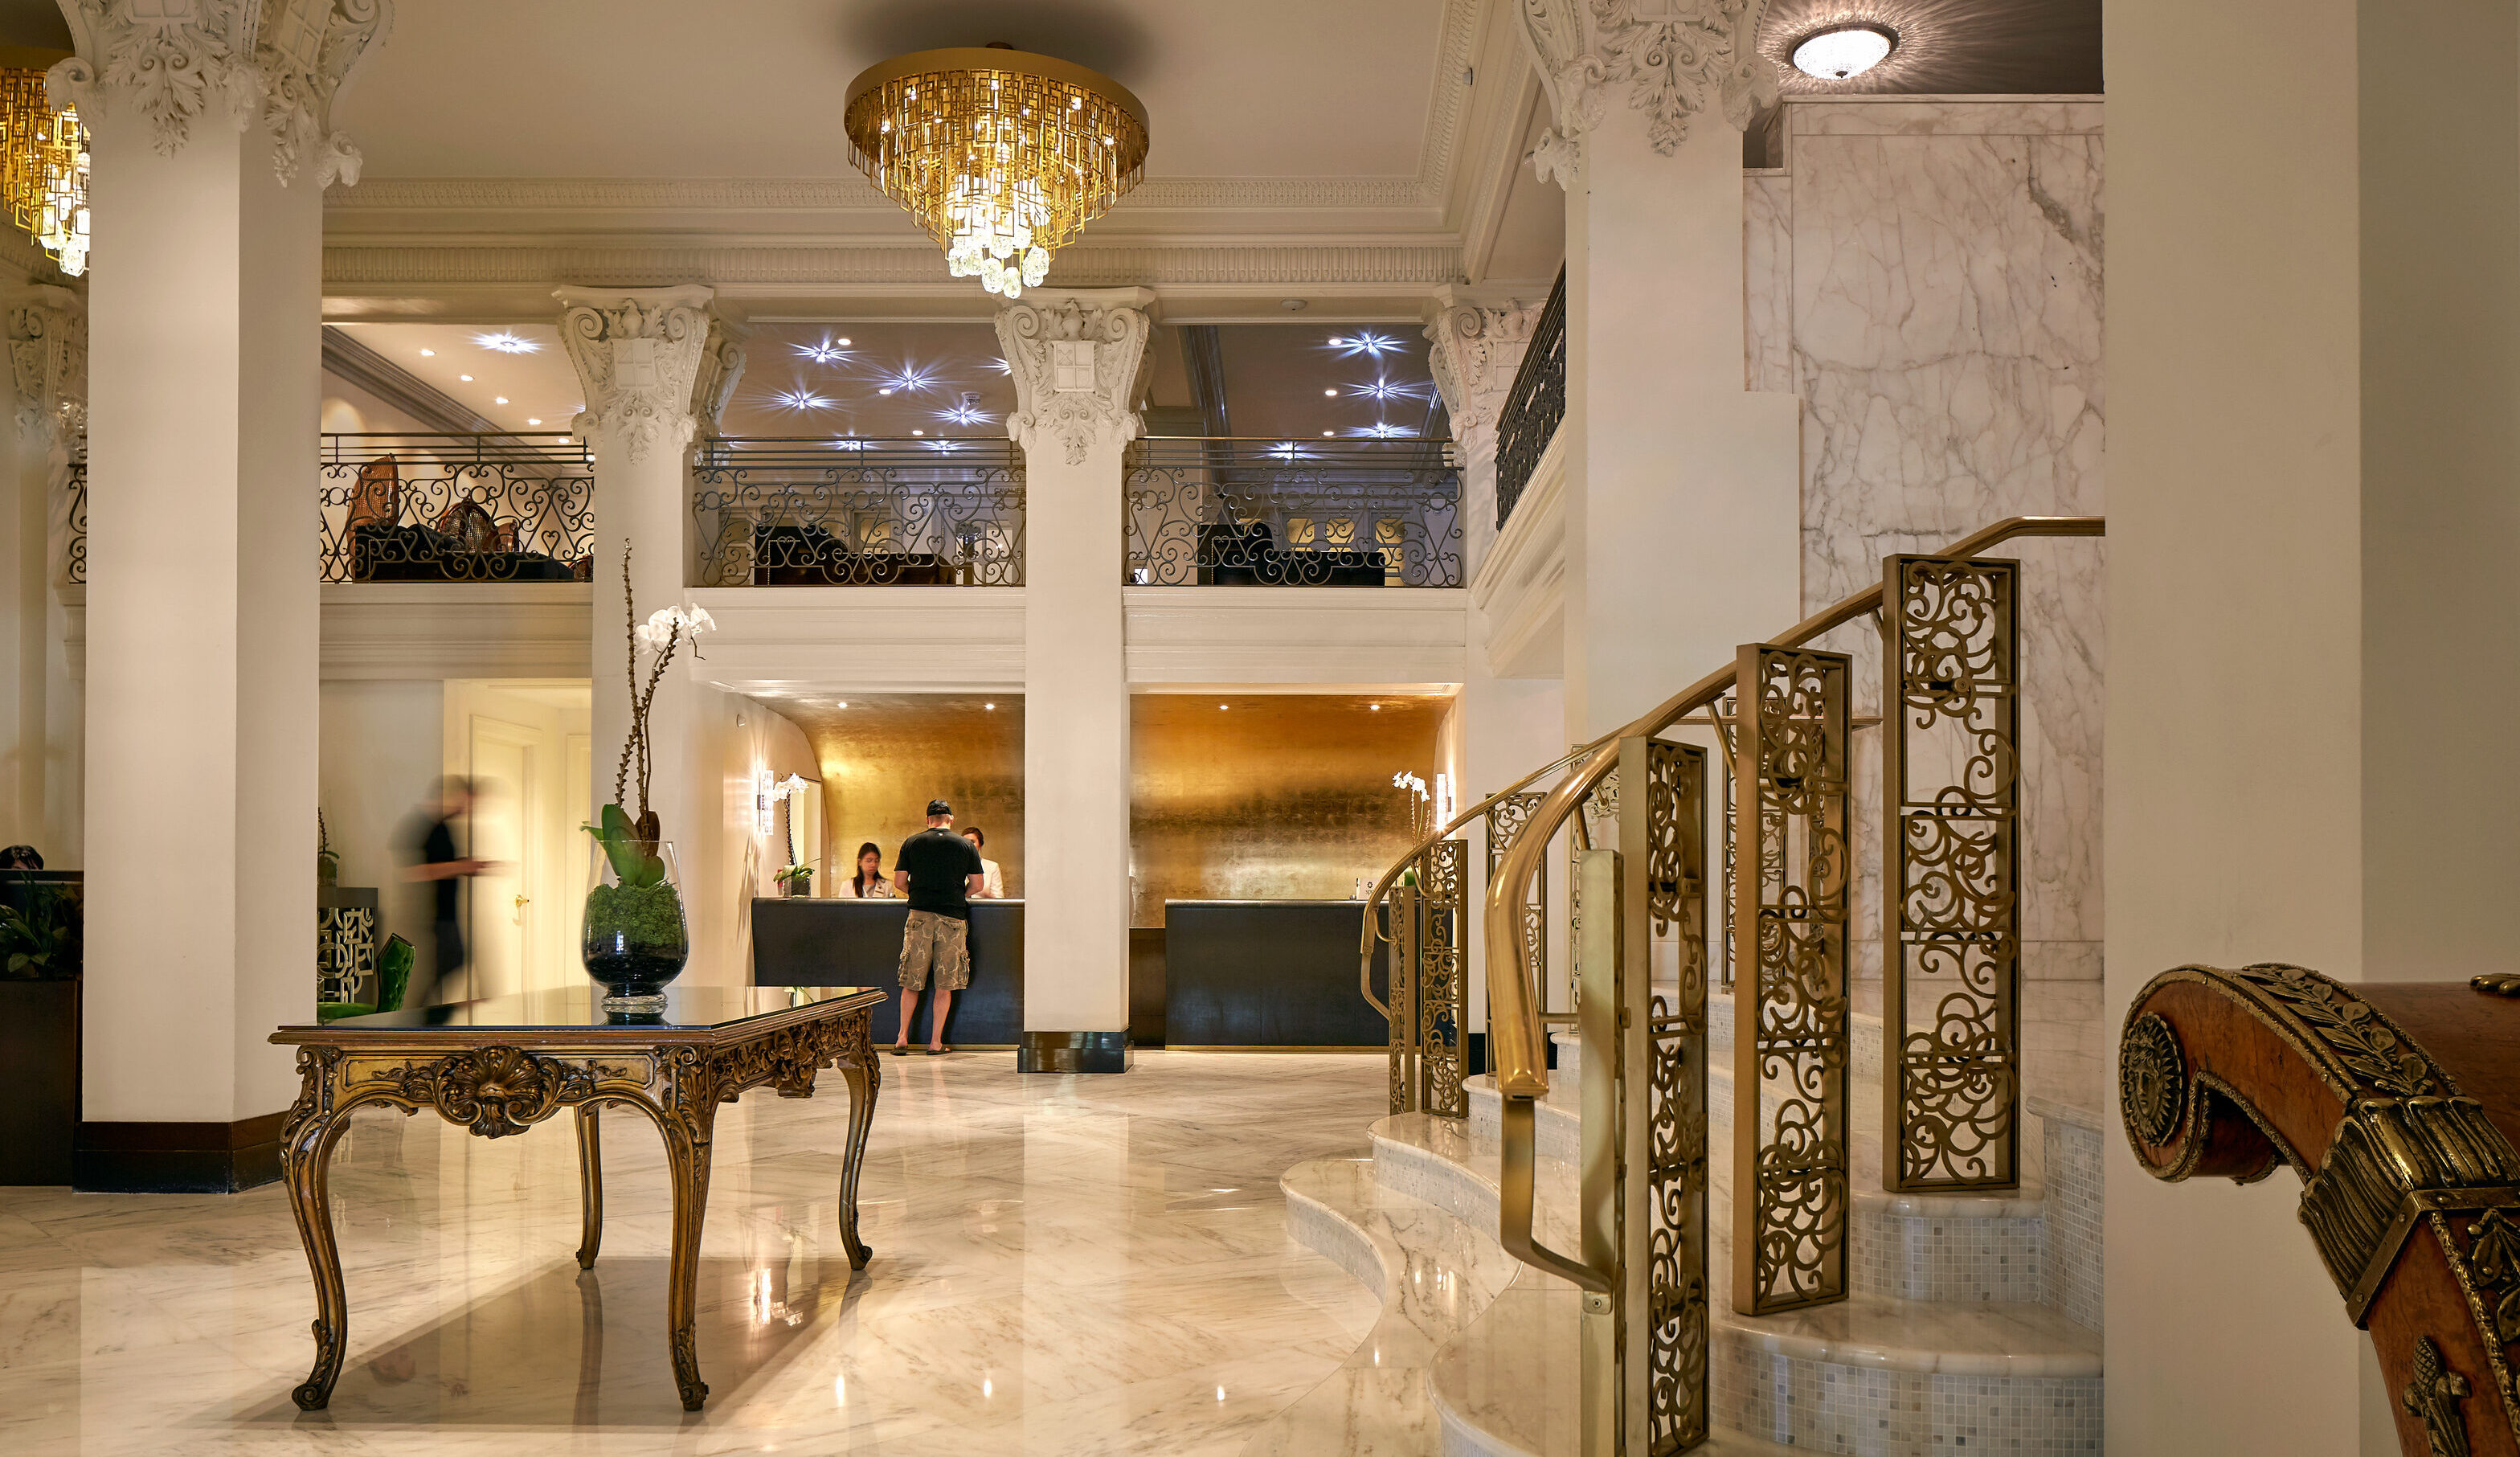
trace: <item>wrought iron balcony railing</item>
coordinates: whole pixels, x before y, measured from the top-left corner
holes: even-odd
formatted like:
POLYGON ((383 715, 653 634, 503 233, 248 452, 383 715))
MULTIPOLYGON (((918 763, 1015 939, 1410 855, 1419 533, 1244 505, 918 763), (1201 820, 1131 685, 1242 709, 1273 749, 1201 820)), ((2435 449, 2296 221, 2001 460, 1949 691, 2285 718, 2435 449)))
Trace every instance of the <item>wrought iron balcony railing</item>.
POLYGON ((1503 529, 1565 415, 1565 275, 1562 268, 1528 344, 1499 418, 1497 448, 1497 527, 1503 529))
POLYGON ((570 581, 588 579, 592 539, 593 469, 585 444, 562 433, 506 434, 326 433, 321 440, 319 490, 322 580, 327 583, 570 581))
POLYGON ((1462 480, 1445 442, 1410 439, 1292 441, 1267 438, 1149 437, 1131 446, 1125 477, 1126 583, 1130 584, 1359 587, 1454 587, 1462 584, 1462 480))
POLYGON ((1024 582, 1024 478, 1020 455, 1006 438, 872 439, 744 437, 706 441, 695 467, 696 586, 882 585, 1020 585, 1024 582))
POLYGON ((69 461, 60 507, 63 526, 60 579, 65 585, 84 585, 87 578, 87 461, 82 457, 69 461))

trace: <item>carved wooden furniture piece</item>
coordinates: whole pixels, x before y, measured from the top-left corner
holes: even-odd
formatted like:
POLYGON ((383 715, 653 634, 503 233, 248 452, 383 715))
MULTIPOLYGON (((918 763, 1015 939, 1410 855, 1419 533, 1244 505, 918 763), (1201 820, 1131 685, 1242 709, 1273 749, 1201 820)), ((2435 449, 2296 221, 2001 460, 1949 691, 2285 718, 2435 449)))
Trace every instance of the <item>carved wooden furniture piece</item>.
POLYGON ((810 1097, 820 1069, 836 1065, 850 1085, 850 1120, 838 1197, 838 1229, 853 1269, 863 1267, 871 1255, 857 1230, 857 1187, 880 1076, 869 1032, 871 1009, 885 999, 882 990, 857 987, 668 987, 662 1013, 608 1013, 592 985, 282 1027, 270 1040, 296 1047, 303 1088, 283 1128, 282 1167, 316 1286, 315 1364, 292 1397, 302 1410, 327 1406, 344 1358, 347 1299, 328 1198, 328 1161, 354 1109, 368 1105, 432 1111, 481 1137, 515 1135, 567 1108, 576 1114, 583 1207, 579 1265, 592 1267, 602 1237, 599 1108, 608 1103, 635 1109, 655 1123, 663 1139, 673 1196, 667 1324, 673 1369, 685 1410, 699 1410, 706 1395, 695 1347, 696 1288, 716 1109, 753 1087, 772 1086, 783 1097, 810 1097))
POLYGON ((2120 1047, 2121 1116, 2138 1161, 2165 1181, 2211 1174, 2250 1183, 2287 1162, 2303 1182, 2300 1215, 2343 1298, 2348 1318, 2368 1331, 2391 1392, 2402 1448, 2413 1457, 2520 1457, 2520 1011, 2487 982, 2345 984, 2299 967, 2260 964, 2231 971, 2186 966, 2158 976, 2131 1005, 2120 1047))

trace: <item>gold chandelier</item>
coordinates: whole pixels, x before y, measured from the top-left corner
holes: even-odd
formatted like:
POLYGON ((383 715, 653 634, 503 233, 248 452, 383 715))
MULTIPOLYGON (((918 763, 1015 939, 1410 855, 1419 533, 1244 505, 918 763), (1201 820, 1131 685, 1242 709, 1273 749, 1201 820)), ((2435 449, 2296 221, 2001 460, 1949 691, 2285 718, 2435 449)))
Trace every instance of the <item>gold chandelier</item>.
POLYGON ((0 68, 0 200, 5 200, 12 223, 29 233, 66 275, 75 277, 85 272, 90 243, 88 197, 89 157, 87 133, 74 109, 53 111, 46 94, 43 70, 9 67, 0 68))
POLYGON ((987 292, 1012 296, 1044 280, 1051 256, 1141 180, 1148 144, 1147 112, 1135 96, 1105 76, 1062 61, 995 45, 913 53, 876 66, 858 76, 847 92, 843 123, 856 161, 880 190, 901 204, 943 249, 952 276, 978 276, 987 292))

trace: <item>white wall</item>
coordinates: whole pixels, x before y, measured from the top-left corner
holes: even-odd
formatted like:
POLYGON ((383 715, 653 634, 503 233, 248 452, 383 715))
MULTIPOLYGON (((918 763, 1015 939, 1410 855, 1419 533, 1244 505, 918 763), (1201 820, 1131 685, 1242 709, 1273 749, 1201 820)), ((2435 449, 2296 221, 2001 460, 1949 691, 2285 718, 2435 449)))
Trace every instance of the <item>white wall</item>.
POLYGON ((433 680, 324 682, 321 700, 319 801, 334 848, 341 854, 339 884, 380 889, 381 936, 400 933, 428 956, 432 909, 426 888, 407 885, 399 873, 411 850, 404 842, 414 815, 433 797, 445 772, 445 685, 433 680))
MULTIPOLYGON (((2520 224, 2520 19, 2506 0, 2408 7, 2330 0, 2122 0, 2109 8, 2111 502, 2107 999, 2121 1010, 2154 973, 2184 961, 2293 960, 2350 979, 2456 977, 2517 960, 2505 889, 2520 876, 2507 744, 2520 683, 2520 619, 2506 596, 2520 557, 2512 402, 2520 387, 2520 310, 2508 251, 2520 224)), ((2384 1427, 2389 1399, 2295 1215, 2298 1184, 2284 1172, 2256 1187, 2153 1182, 2113 1140, 2107 1167, 2107 1426, 2111 1452, 2331 1457, 2397 1450, 2384 1427)))
MULTIPOLYGON (((760 833, 755 800, 760 773, 767 771, 773 784, 792 772, 819 784, 821 769, 802 728, 756 700, 697 685, 692 758, 703 782, 698 802, 714 805, 690 845, 680 849, 693 934, 693 954, 682 979, 700 984, 742 985, 751 979, 750 910, 752 898, 775 894, 772 879, 786 858, 780 833, 783 822, 774 810, 770 835, 760 833)), ((618 747, 598 745, 598 766, 608 775, 618 747)))

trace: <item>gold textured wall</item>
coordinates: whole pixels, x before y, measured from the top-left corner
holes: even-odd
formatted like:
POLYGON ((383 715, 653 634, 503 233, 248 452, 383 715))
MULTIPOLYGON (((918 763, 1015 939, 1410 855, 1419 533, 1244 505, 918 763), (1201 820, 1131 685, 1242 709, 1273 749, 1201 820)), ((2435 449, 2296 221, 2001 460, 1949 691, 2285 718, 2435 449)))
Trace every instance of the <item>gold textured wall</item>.
POLYGON ((1347 899, 1358 875, 1377 875, 1409 845, 1409 800, 1390 781, 1403 768, 1433 784, 1438 736, 1450 699, 1306 695, 1141 695, 1132 698, 1133 926, 1161 927, 1166 899, 1347 899))
POLYGON ((817 877, 816 894, 828 895, 854 872, 853 856, 861 842, 879 844, 888 875, 901 842, 922 829, 927 800, 940 797, 955 805, 957 829, 977 825, 986 833, 985 856, 1001 864, 1008 896, 1023 895, 1023 724, 1021 696, 879 695, 848 698, 849 708, 835 708, 828 702, 780 704, 778 709, 803 727, 821 766, 826 829, 825 873, 817 877))

